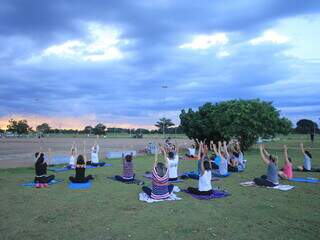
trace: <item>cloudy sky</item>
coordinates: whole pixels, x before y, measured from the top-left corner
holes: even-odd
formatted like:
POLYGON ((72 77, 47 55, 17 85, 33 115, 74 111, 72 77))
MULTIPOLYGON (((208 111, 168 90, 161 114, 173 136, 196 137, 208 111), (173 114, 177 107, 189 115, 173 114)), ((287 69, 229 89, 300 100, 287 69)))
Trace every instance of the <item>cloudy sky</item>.
POLYGON ((257 98, 273 102, 283 115, 294 121, 301 118, 308 118, 318 122, 320 117, 320 0, 240 0, 200 1, 174 0, 141 1, 53 0, 0 0, 0 126, 4 126, 9 117, 26 118, 34 125, 45 121, 56 127, 82 127, 86 124, 106 123, 108 127, 115 126, 151 127, 162 115, 171 118, 177 123, 180 110, 184 108, 195 108, 208 101, 215 102, 238 98, 248 99, 257 98))

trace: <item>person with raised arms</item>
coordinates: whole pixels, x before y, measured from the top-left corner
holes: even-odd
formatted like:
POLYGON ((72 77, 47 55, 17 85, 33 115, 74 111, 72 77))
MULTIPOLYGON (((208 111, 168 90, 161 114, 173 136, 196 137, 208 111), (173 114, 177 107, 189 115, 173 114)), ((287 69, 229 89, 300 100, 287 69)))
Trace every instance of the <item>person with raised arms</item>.
MULTIPOLYGON (((35 176, 34 181, 35 183, 37 188, 46 187, 48 187, 48 183, 52 181, 55 177, 54 175, 47 175, 47 167, 48 165, 46 161, 45 163, 45 153, 40 150, 40 151, 35 153, 36 160, 35 165, 35 176)), ((49 147, 48 154, 49 159, 51 156, 51 150, 49 147)))
POLYGON ((275 187, 276 186, 279 184, 278 177, 278 172, 277 161, 278 161, 277 157, 270 154, 268 152, 261 144, 260 146, 260 152, 261 158, 263 161, 267 166, 267 175, 263 175, 259 178, 254 178, 254 183, 259 186, 275 187))
POLYGON ((282 170, 283 171, 279 171, 279 176, 283 179, 289 179, 293 178, 292 160, 288 155, 288 149, 286 145, 284 145, 284 166, 282 170))
POLYGON ((221 141, 219 141, 218 144, 218 149, 217 149, 215 144, 213 144, 213 148, 215 155, 219 157, 220 158, 219 167, 218 172, 219 170, 219 174, 223 176, 228 174, 228 161, 227 159, 229 156, 227 149, 226 141, 223 142, 223 149, 222 146, 221 141))
POLYGON ((75 176, 70 176, 69 179, 72 183, 86 183, 90 180, 94 179, 95 178, 91 175, 85 176, 85 171, 86 163, 85 158, 83 155, 79 155, 77 158, 75 170, 75 176))
POLYGON ((298 169, 296 170, 301 171, 310 172, 312 169, 312 156, 310 152, 304 149, 304 147, 303 143, 300 143, 300 147, 301 153, 302 153, 304 157, 304 161, 303 166, 298 166, 298 169))
POLYGON ((238 171, 242 171, 244 170, 246 166, 246 162, 248 162, 244 159, 244 155, 242 151, 241 150, 240 143, 237 141, 235 144, 233 155, 233 156, 237 162, 238 171))
POLYGON ((122 176, 118 175, 115 176, 115 178, 117 181, 126 182, 130 182, 134 181, 135 173, 134 175, 133 166, 133 153, 125 155, 123 153, 122 156, 123 172, 122 176))
POLYGON ((76 165, 77 147, 76 149, 75 143, 74 141, 71 147, 70 153, 69 166, 70 167, 72 167, 76 165))
POLYGON ((191 158, 195 158, 196 156, 196 148, 194 144, 192 144, 189 148, 186 143, 184 143, 185 147, 188 151, 188 153, 184 155, 186 155, 186 157, 191 158))
POLYGON ((165 157, 168 163, 168 165, 169 171, 168 169, 169 177, 169 181, 177 181, 178 179, 178 173, 179 155, 179 147, 176 142, 173 146, 175 146, 174 151, 172 150, 174 149, 169 150, 169 152, 164 152, 165 157))
POLYGON ((200 155, 202 155, 201 159, 198 161, 200 161, 200 165, 201 171, 199 175, 198 188, 188 187, 187 190, 189 193, 197 195, 211 195, 212 193, 212 187, 211 183, 212 177, 212 170, 211 166, 210 161, 207 155, 207 151, 202 142, 201 141, 199 148, 200 155))
POLYGON ((174 186, 171 184, 169 184, 168 159, 165 155, 165 149, 161 146, 161 150, 164 155, 165 163, 165 164, 161 162, 158 162, 158 151, 156 151, 154 165, 153 163, 152 174, 152 188, 145 186, 142 187, 143 192, 144 192, 151 198, 156 200, 160 200, 164 199, 169 198, 174 186))
MULTIPOLYGON (((100 150, 99 146, 97 142, 97 140, 95 140, 93 147, 92 145, 91 154, 91 160, 89 161, 87 161, 87 165, 97 166, 101 167, 105 165, 105 162, 99 162, 99 150, 100 150)), ((97 138, 98 140, 98 135, 97 138)))

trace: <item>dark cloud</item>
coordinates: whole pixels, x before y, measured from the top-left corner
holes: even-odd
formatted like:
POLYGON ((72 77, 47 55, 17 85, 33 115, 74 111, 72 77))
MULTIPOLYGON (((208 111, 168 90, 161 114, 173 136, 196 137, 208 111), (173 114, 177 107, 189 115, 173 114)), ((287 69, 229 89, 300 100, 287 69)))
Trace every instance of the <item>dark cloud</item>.
MULTIPOLYGON (((40 114, 48 116, 63 115, 73 116, 94 113, 100 117, 121 116, 132 121, 145 117, 150 119, 147 123, 151 123, 155 120, 149 116, 160 111, 174 112, 183 108, 196 107, 207 101, 218 101, 234 98, 252 98, 261 97, 267 100, 274 100, 278 107, 288 107, 296 105, 296 100, 274 95, 270 89, 264 93, 257 90, 285 79, 292 79, 296 73, 288 67, 297 60, 282 53, 291 48, 290 44, 251 46, 247 42, 250 38, 255 37, 281 19, 320 12, 320 1, 279 1, 275 0, 257 1, 158 1, 151 4, 146 1, 77 1, 9 0, 0 2, 0 101, 2 106, 0 116, 11 113, 40 114), (121 49, 131 56, 122 60, 99 63, 76 63, 57 58, 43 59, 39 63, 25 64, 24 61, 32 56, 40 55, 42 50, 53 44, 59 44, 67 40, 80 39, 87 35, 87 30, 83 25, 88 22, 96 22, 121 28, 121 37, 132 41, 131 45, 125 46, 121 49), (184 50, 177 48, 180 44, 190 41, 193 34, 210 34, 219 31, 230 33, 230 44, 226 46, 218 46, 202 51, 184 50), (218 51, 230 51, 231 55, 226 58, 216 58, 218 51), (160 88, 166 84, 169 89, 160 88)), ((301 102, 306 101, 310 105, 318 105, 318 102, 301 97, 301 102)), ((311 98, 315 97, 310 93, 311 98)))

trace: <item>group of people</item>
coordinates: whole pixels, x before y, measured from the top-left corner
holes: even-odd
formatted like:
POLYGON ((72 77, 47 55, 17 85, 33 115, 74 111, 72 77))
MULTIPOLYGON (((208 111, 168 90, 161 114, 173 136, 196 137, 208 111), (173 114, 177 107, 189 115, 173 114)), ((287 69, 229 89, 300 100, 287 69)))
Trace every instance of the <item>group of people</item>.
POLYGON ((292 158, 288 154, 288 149, 286 145, 283 146, 284 152, 284 165, 282 169, 278 171, 278 157, 269 153, 264 145, 260 145, 260 154, 263 161, 267 166, 267 174, 260 177, 254 179, 255 184, 261 186, 276 187, 279 183, 279 178, 284 179, 289 179, 293 178, 293 171, 314 172, 320 172, 320 169, 312 169, 312 157, 311 153, 307 150, 305 150, 303 143, 300 143, 300 150, 303 156, 304 160, 303 165, 293 170, 292 158))
MULTIPOLYGON (((71 148, 70 153, 69 163, 67 168, 75 170, 75 175, 69 177, 69 180, 74 183, 86 183, 95 178, 91 175, 85 176, 85 169, 87 165, 96 166, 104 166, 106 162, 99 162, 99 146, 96 140, 91 149, 91 158, 86 161, 85 150, 83 155, 78 153, 77 148, 74 142, 71 148)), ((45 152, 40 151, 35 154, 36 159, 35 168, 35 177, 34 181, 37 188, 48 187, 48 183, 49 183, 56 177, 53 175, 47 175, 47 169, 48 165, 45 159, 45 152)), ((51 156, 51 150, 49 147, 48 153, 49 159, 51 156)))
MULTIPOLYGON (((239 172, 244 170, 246 166, 246 161, 238 141, 224 142, 219 142, 216 146, 211 140, 208 145, 204 142, 196 140, 198 149, 193 145, 187 148, 188 152, 187 157, 198 159, 198 170, 196 174, 187 175, 187 177, 198 180, 198 188, 189 187, 187 191, 193 194, 200 195, 208 195, 212 194, 213 188, 211 180, 214 172, 224 176, 229 172, 239 172)), ((152 183, 151 187, 143 186, 142 189, 149 197, 157 200, 168 198, 173 190, 173 183, 179 179, 178 171, 179 159, 179 145, 167 139, 164 144, 157 146, 151 175, 152 183), (164 161, 160 161, 158 157, 159 153, 163 154, 164 161)), ((269 153, 267 149, 261 143, 260 148, 260 154, 263 161, 267 166, 267 174, 254 179, 255 184, 262 186, 274 187, 279 184, 279 178, 284 179, 288 179, 293 178, 293 171, 292 160, 288 153, 288 148, 284 144, 284 165, 282 169, 278 171, 278 157, 269 153)), ((91 164, 97 166, 104 164, 99 162, 99 147, 96 142, 92 148, 91 157, 91 161, 86 161, 85 155, 77 155, 77 150, 74 143, 71 149, 70 165, 75 171, 75 176, 70 176, 69 180, 74 183, 85 183, 95 178, 91 175, 85 176, 85 171, 86 165, 91 164)), ((54 179, 54 175, 47 176, 47 164, 44 159, 44 152, 37 152, 35 155, 36 159, 35 170, 36 174, 35 181, 37 187, 47 186, 48 183, 54 179)), ((133 161, 133 153, 122 155, 122 175, 115 175, 114 179, 121 182, 128 182, 135 181, 135 177, 133 161)), ((304 164, 296 169, 298 171, 317 171, 311 167, 312 157, 310 152, 304 149, 302 142, 300 148, 304 158, 304 164)))

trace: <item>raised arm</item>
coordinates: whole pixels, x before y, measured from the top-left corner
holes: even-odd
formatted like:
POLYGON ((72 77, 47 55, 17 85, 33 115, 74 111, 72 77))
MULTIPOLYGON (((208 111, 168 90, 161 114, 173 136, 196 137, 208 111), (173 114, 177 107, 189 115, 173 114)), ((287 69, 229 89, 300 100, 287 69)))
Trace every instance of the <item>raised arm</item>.
POLYGON ((161 146, 158 146, 157 148, 156 146, 155 157, 155 158, 153 166, 154 168, 157 164, 158 160, 158 154, 159 148, 161 146))
POLYGON ((211 139, 210 144, 210 148, 209 148, 212 152, 213 150, 213 141, 211 139))
POLYGON ((218 143, 218 155, 221 156, 221 148, 222 144, 220 140, 218 143))
POLYGON ((227 157, 229 157, 229 153, 227 148, 227 144, 225 140, 223 143, 224 150, 226 154, 227 157))
POLYGON ((204 164, 204 157, 202 157, 200 161, 201 161, 201 165, 200 163, 201 169, 201 177, 203 175, 205 171, 204 164))
POLYGON ((218 152, 215 144, 213 142, 212 144, 213 150, 216 156, 219 156, 219 152, 218 152))
POLYGON ((289 164, 290 162, 288 156, 288 149, 286 145, 284 145, 284 154, 285 164, 289 164))
POLYGON ((264 162, 267 164, 271 163, 270 162, 268 158, 266 157, 263 146, 261 144, 260 147, 260 154, 263 161, 264 162))

